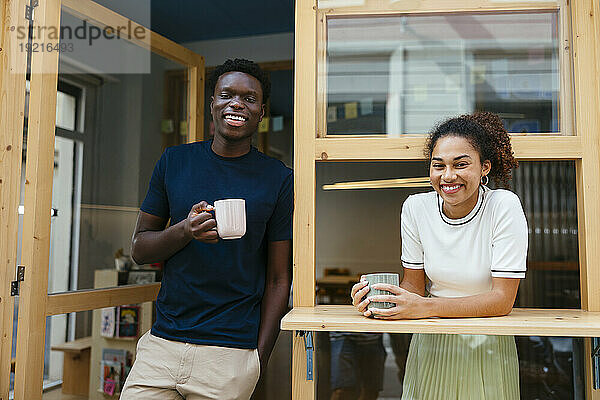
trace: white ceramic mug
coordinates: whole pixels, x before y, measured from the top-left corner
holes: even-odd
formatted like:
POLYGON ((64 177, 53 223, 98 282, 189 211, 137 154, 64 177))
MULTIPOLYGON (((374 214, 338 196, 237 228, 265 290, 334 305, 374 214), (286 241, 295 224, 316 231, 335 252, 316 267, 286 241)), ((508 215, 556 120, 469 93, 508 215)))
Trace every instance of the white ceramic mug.
POLYGON ((218 200, 214 202, 215 214, 218 236, 223 239, 238 239, 244 236, 246 232, 246 218, 245 199, 225 199, 223 200, 218 200))

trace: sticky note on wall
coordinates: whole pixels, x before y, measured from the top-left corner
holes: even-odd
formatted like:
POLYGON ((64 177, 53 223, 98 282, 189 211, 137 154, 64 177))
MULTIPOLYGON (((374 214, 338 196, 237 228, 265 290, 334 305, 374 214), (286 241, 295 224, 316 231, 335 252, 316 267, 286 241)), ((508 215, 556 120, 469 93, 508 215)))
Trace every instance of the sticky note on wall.
POLYGON ((476 64, 472 66, 471 71, 471 84, 482 84, 485 82, 486 78, 486 70, 487 68, 485 64, 476 64))
POLYGON ((173 120, 169 119, 163 119, 161 122, 161 132, 165 134, 168 134, 173 132, 174 130, 174 125, 173 120))
POLYGON ((327 122, 333 122, 337 121, 337 107, 335 106, 329 106, 327 109, 327 122))
POLYGON ((272 128, 273 132, 283 131, 283 116, 275 116, 273 117, 272 118, 272 128))
POLYGON ((259 123, 258 128, 258 132, 261 133, 265 133, 269 131, 269 117, 263 117, 262 121, 259 123))
POLYGON ((345 110, 345 118, 348 119, 352 119, 357 118, 358 114, 358 106, 357 102, 352 102, 350 103, 346 103, 344 104, 345 110))
POLYGON ((373 113, 373 98, 366 98, 361 100, 360 105, 361 111, 361 115, 369 115, 373 113))

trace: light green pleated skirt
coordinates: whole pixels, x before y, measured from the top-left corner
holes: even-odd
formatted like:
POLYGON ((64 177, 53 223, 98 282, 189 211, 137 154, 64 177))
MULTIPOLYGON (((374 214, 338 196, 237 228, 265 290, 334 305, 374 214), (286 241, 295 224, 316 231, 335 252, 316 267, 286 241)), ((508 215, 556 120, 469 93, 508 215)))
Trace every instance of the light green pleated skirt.
POLYGON ((403 386, 402 400, 520 400, 519 381, 519 366, 514 336, 427 334, 414 334, 411 340, 403 386))

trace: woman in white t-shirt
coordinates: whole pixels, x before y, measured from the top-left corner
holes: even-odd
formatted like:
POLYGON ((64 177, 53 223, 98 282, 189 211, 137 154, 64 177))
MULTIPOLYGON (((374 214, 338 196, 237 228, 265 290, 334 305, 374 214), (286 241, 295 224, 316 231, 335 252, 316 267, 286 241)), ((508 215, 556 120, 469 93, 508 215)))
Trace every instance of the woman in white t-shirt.
MULTIPOLYGON (((401 225, 403 279, 399 287, 379 283, 372 288, 390 291, 390 295, 376 296, 366 299, 369 288, 363 279, 353 287, 351 294, 354 304, 362 314, 380 319, 410 319, 440 317, 482 317, 506 315, 512 310, 521 277, 525 278, 528 237, 526 220, 518 197, 512 192, 502 189, 491 190, 486 185, 491 176, 499 186, 508 187, 511 169, 517 166, 510 143, 510 138, 498 116, 487 111, 445 120, 430 134, 426 148, 426 156, 430 162, 430 180, 435 191, 410 196, 402 206, 401 225), (395 303, 391 309, 366 309, 371 300, 395 303)), ((402 400, 433 399, 519 400, 519 367, 515 342, 512 336, 436 334, 415 334, 411 340, 403 386, 402 400)))

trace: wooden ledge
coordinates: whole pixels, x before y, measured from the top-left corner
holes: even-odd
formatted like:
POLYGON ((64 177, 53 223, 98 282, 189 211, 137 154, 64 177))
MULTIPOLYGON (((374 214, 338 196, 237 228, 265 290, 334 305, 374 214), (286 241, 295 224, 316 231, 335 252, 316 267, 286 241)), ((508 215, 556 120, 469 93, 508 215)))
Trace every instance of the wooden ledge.
POLYGON ((156 298, 160 289, 160 283, 152 283, 148 284, 144 284, 126 285, 103 289, 78 290, 69 292, 49 294, 47 299, 46 316, 56 315, 116 306, 124 304, 140 303, 154 301, 156 298))
POLYGON ((80 353, 85 350, 91 348, 92 344, 92 337, 88 336, 58 345, 52 346, 50 350, 59 351, 74 353, 80 353))
POLYGON ((407 320, 376 320, 364 317, 357 312, 354 307, 347 305, 321 305, 313 307, 294 307, 282 320, 280 329, 287 330, 366 332, 417 333, 485 334, 535 336, 596 337, 600 337, 600 312, 590 312, 579 310, 553 309, 535 309, 515 308, 509 315, 501 317, 475 318, 458 318, 407 320))

